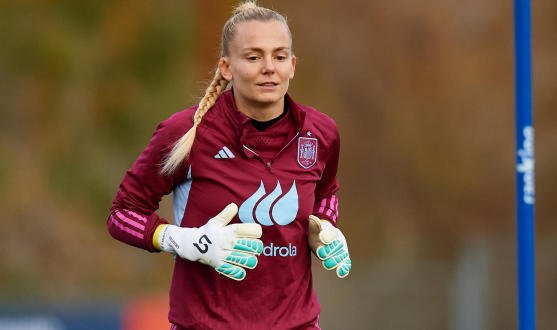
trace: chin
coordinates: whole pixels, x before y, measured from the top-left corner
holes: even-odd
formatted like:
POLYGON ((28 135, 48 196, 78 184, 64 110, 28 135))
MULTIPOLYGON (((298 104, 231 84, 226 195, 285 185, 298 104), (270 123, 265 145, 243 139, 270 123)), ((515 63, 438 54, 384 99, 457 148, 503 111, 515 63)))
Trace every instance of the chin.
POLYGON ((282 92, 265 93, 267 94, 258 95, 254 95, 254 101, 258 103, 266 104, 270 104, 275 103, 279 101, 283 98, 286 93, 281 91, 282 92))
POLYGON ((261 98, 256 98, 255 102, 262 104, 272 104, 277 102, 280 101, 281 97, 265 97, 261 98))

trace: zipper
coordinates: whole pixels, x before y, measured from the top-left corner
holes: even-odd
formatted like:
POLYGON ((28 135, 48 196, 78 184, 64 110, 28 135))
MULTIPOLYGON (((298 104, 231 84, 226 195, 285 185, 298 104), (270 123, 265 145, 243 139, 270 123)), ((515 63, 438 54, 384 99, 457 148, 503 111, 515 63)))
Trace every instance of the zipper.
MULTIPOLYGON (((295 138, 299 135, 299 130, 294 137, 279 151, 275 157, 275 160, 281 152, 288 146, 290 145, 295 138)), ((259 155, 254 151, 248 148, 247 146, 243 145, 243 147, 256 155, 259 159, 263 161, 259 155)), ((274 172, 273 167, 272 169, 272 164, 271 162, 267 162, 266 165, 268 169, 272 172, 274 172)))
POLYGON ((261 157, 254 151, 247 147, 248 146, 243 145, 244 148, 251 152, 261 160, 271 172, 275 172, 274 171, 271 165, 272 165, 271 162, 269 162, 265 163, 261 157))
POLYGON ((244 148, 251 152, 255 155, 259 157, 259 155, 254 151, 247 147, 248 146, 243 145, 244 148))
MULTIPOLYGON (((299 135, 299 130, 294 137, 279 151, 275 157, 275 159, 279 157, 278 156, 294 139, 299 135)), ((266 164, 268 168, 271 172, 274 172, 271 162, 267 162, 267 164, 266 164)))
POLYGON ((281 152, 296 138, 299 134, 299 130, 294 137, 279 151, 275 157, 275 160, 281 152))

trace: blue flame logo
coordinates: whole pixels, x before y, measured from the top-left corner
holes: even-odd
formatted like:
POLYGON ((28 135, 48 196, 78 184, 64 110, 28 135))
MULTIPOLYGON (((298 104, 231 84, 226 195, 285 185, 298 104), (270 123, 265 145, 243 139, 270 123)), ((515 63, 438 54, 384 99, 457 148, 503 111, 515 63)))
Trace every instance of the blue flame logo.
POLYGON ((262 181, 256 192, 251 196, 240 206, 238 214, 240 219, 243 223, 254 223, 258 222, 262 225, 267 226, 271 226, 275 223, 282 226, 287 225, 294 221, 298 212, 298 196, 295 181, 295 179, 291 188, 282 198, 278 199, 282 194, 282 189, 280 184, 277 180, 277 185, 275 189, 260 201, 260 200, 266 193, 265 187, 262 181))

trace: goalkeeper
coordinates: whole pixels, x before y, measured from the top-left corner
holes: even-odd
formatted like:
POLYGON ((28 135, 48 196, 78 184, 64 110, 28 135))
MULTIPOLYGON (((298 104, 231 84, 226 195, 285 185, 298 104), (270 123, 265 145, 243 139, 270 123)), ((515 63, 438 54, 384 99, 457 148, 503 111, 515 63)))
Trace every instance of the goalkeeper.
POLYGON ((296 58, 292 51, 292 38, 285 18, 277 12, 246 2, 238 7, 222 29, 222 53, 215 76, 200 104, 175 114, 158 126, 149 144, 125 175, 114 200, 107 224, 110 235, 123 242, 152 252, 166 251, 176 257, 170 293, 170 321, 173 329, 319 329, 320 305, 313 289, 311 269, 311 251, 323 261, 323 266, 343 278, 349 274, 351 263, 345 237, 338 228, 337 170, 340 144, 338 130, 333 120, 314 109, 295 102, 287 93, 290 80, 294 77, 296 58), (163 196, 173 192, 174 226, 155 213, 163 196))

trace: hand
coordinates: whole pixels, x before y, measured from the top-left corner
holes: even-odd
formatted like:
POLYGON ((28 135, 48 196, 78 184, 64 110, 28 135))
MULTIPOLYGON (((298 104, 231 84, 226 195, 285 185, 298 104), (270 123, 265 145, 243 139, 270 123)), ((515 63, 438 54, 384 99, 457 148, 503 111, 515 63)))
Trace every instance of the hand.
POLYGON ((315 255, 322 260, 324 268, 328 270, 336 269, 336 273, 341 279, 348 275, 351 268, 351 261, 345 237, 339 229, 335 227, 328 221, 319 219, 313 215, 310 215, 309 233, 308 240, 308 244, 315 255))
POLYGON ((192 261, 197 261, 214 267, 219 273, 238 281, 244 279, 246 275, 244 268, 253 269, 257 264, 257 256, 262 252, 263 242, 256 238, 261 238, 262 232, 261 224, 237 224, 227 225, 238 212, 236 204, 232 203, 203 226, 199 228, 184 228, 172 225, 165 225, 158 234, 157 241, 159 246, 163 251, 176 254, 182 258, 192 261))

